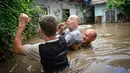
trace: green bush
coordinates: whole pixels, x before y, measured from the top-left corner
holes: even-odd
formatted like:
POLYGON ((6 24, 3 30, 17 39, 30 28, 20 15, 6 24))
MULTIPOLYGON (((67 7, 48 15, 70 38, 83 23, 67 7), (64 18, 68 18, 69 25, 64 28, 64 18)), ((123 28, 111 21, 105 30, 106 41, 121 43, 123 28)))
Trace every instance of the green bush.
POLYGON ((30 22, 25 29, 24 33, 23 34, 23 39, 25 40, 30 38, 35 35, 39 34, 39 27, 38 23, 39 15, 42 11, 39 6, 38 6, 31 0, 1 0, 0 3, 0 60, 5 59, 7 58, 5 57, 8 57, 11 53, 10 54, 12 46, 13 38, 15 35, 17 29, 18 23, 18 17, 21 12, 23 12, 27 14, 31 17, 31 21, 30 22))

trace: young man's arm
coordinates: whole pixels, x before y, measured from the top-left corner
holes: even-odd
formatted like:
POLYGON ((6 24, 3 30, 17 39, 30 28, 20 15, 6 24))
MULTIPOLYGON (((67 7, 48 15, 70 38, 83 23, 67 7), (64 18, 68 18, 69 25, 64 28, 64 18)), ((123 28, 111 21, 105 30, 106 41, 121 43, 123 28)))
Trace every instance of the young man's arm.
POLYGON ((14 38, 13 44, 13 48, 12 49, 14 53, 22 55, 26 55, 24 53, 24 49, 22 43, 22 34, 24 30, 25 26, 29 21, 30 20, 26 14, 22 13, 21 12, 19 19, 19 23, 18 28, 16 34, 14 38))

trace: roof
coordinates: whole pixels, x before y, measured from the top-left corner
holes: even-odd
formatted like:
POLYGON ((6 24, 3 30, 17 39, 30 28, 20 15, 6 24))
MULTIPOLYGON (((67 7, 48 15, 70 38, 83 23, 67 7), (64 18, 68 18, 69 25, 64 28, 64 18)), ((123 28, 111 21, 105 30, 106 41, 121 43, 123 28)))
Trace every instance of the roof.
POLYGON ((91 5, 104 3, 108 0, 91 0, 90 3, 91 5))

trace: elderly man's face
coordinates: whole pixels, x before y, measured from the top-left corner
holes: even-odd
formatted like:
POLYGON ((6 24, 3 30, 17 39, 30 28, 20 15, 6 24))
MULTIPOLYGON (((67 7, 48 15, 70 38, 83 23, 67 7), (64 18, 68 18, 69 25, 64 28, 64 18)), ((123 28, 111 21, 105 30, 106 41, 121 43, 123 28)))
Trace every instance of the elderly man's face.
POLYGON ((67 24, 68 28, 71 29, 75 28, 75 21, 73 19, 69 18, 68 17, 67 24))

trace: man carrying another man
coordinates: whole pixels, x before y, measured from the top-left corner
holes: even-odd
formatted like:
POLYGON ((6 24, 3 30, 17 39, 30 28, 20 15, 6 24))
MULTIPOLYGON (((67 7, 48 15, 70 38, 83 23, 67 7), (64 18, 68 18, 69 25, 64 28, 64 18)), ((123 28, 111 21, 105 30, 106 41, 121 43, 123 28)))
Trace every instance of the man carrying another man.
MULTIPOLYGON (((41 31, 40 30, 41 35, 45 40, 45 42, 43 42, 31 45, 31 44, 22 45, 22 34, 26 25, 29 21, 30 20, 28 16, 26 14, 22 13, 21 12, 19 19, 19 23, 18 28, 16 34, 14 38, 13 44, 13 48, 12 49, 14 53, 21 55, 25 55, 30 59, 34 59, 40 61, 44 69, 45 73, 59 73, 61 72, 69 65, 67 56, 68 48, 68 47, 75 48, 79 48, 79 45, 83 42, 82 39, 81 34, 77 27, 78 27, 78 22, 79 18, 75 15, 70 16, 67 21, 67 27, 68 27, 64 32, 65 24, 60 26, 62 30, 59 32, 65 36, 65 38, 62 36, 56 37, 57 23, 55 17, 47 15, 47 16, 42 17, 42 18, 39 23, 40 23, 41 31)), ((85 35, 88 34, 89 33, 85 33, 85 35)), ((84 38, 85 40, 88 38, 84 38)), ((91 37, 90 35, 89 37, 91 37)), ((85 41, 84 42, 85 44, 85 41)))
POLYGON ((78 49, 80 46, 81 44, 83 46, 91 44, 92 41, 94 41, 97 35, 96 30, 92 29, 89 29, 85 31, 83 35, 82 36, 78 28, 79 20, 78 16, 74 15, 72 15, 68 18, 67 23, 65 22, 60 24, 60 34, 64 35, 66 40, 68 44, 68 47, 72 49, 78 49), (65 30, 66 25, 67 27, 65 30))

